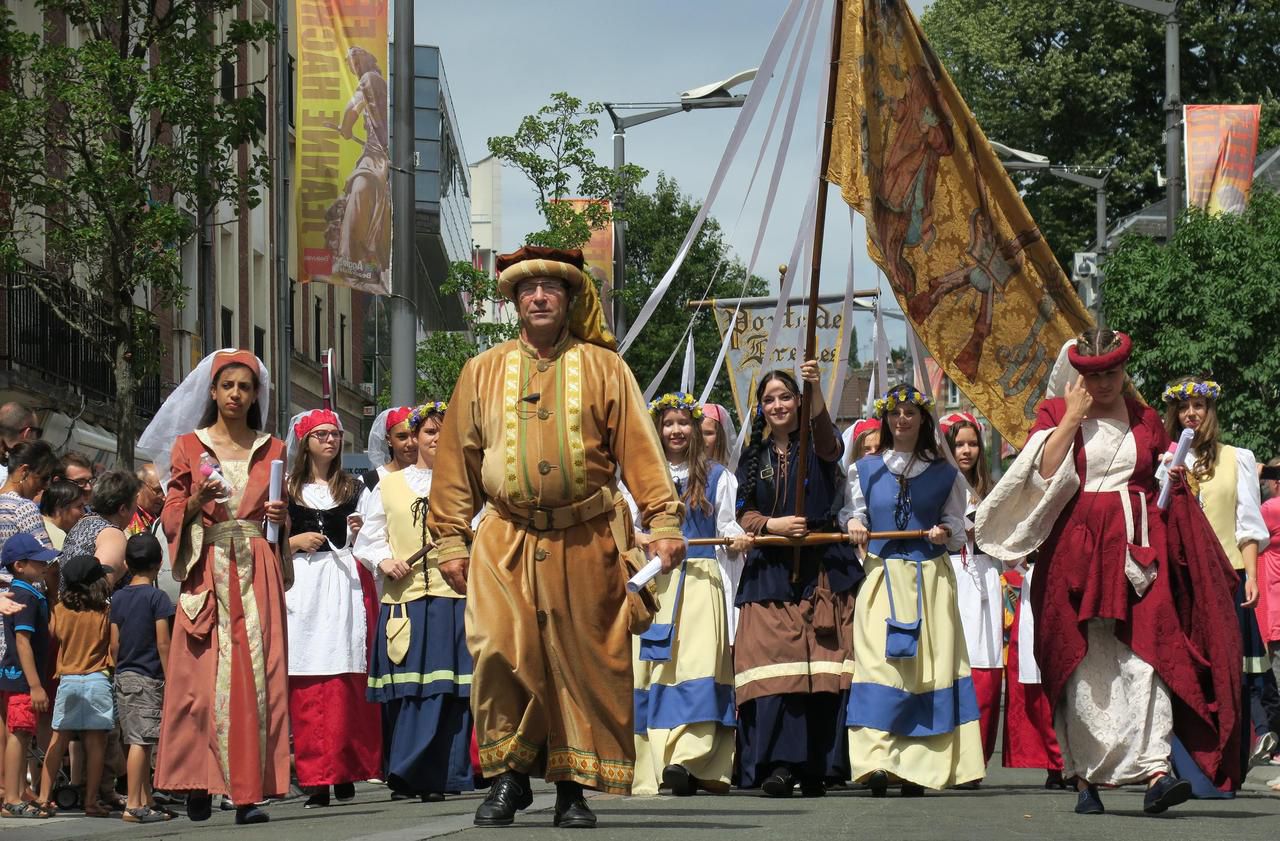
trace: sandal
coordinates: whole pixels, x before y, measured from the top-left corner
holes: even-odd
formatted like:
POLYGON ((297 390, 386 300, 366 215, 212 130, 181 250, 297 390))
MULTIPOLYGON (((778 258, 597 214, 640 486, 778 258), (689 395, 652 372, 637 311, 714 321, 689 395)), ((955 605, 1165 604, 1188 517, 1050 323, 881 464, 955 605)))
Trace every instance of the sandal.
POLYGON ((110 818, 112 815, 112 811, 100 803, 92 806, 86 805, 84 809, 84 817, 89 818, 110 818))
POLYGON ((57 803, 51 800, 42 804, 38 804, 43 811, 51 817, 55 817, 58 813, 58 808, 57 803))
POLYGON ((33 802, 25 802, 21 803, 7 803, 0 807, 0 815, 7 818, 36 819, 46 819, 50 817, 39 805, 33 802))
POLYGON ((131 823, 149 823, 169 821, 172 818, 163 812, 145 807, 141 807, 134 809, 126 809, 122 816, 123 821, 131 823))

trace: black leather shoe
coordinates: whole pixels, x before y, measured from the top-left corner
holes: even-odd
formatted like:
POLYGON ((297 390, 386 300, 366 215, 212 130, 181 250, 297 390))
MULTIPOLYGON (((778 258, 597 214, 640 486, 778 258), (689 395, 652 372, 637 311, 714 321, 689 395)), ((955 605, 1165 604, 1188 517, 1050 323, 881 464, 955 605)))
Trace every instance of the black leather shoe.
POLYGON ((258 824, 265 823, 270 820, 269 815, 263 810, 254 804, 247 806, 240 806, 236 808, 235 821, 236 825, 258 824))
POLYGON ((426 803, 432 803, 443 802, 446 798, 444 794, 439 792, 428 792, 420 795, 421 802, 426 803))
POLYGON ((330 793, 329 788, 325 786, 311 794, 303 805, 304 809, 322 808, 330 806, 330 793))
POLYGON ((901 788, 901 796, 916 798, 924 796, 924 787, 920 785, 912 783, 904 782, 901 788))
POLYGON ((1078 792, 1078 800, 1074 811, 1078 814, 1086 815, 1103 814, 1105 810, 1095 786, 1090 785, 1085 789, 1078 792))
POLYGON ((672 796, 685 797, 694 795, 697 785, 696 779, 682 765, 675 764, 666 766, 662 773, 662 786, 670 789, 672 796))
POLYGON ((877 770, 868 775, 865 782, 873 797, 884 797, 887 791, 889 780, 888 773, 883 770, 877 770))
POLYGON ((597 824, 597 818, 590 809, 584 797, 579 796, 563 808, 557 803, 553 819, 553 826, 561 828, 569 829, 576 828, 595 828, 597 824))
POLYGON ((193 792, 188 795, 186 809, 188 819, 194 822, 205 821, 211 817, 212 809, 212 797, 207 793, 199 793, 193 792))
POLYGON ((474 825, 482 827, 499 827, 512 825, 517 811, 527 808, 532 802, 532 795, 527 776, 521 775, 518 778, 514 772, 507 772, 496 778, 485 799, 475 812, 474 825))
POLYGON ((784 766, 778 768, 767 778, 763 782, 761 787, 764 796, 775 798, 784 798, 792 796, 795 785, 795 780, 791 771, 784 766))
POLYGON ((825 784, 822 780, 802 780, 799 786, 801 796, 807 798, 814 798, 826 796, 827 788, 825 784))
POLYGON ((1162 775, 1155 783, 1148 788, 1144 798, 1144 812, 1148 814, 1159 814, 1174 806, 1181 804, 1192 796, 1193 790, 1191 783, 1168 775, 1162 775))
POLYGON ((333 785, 333 795, 335 799, 341 802, 345 802, 354 799, 356 792, 354 782, 347 782, 333 785))

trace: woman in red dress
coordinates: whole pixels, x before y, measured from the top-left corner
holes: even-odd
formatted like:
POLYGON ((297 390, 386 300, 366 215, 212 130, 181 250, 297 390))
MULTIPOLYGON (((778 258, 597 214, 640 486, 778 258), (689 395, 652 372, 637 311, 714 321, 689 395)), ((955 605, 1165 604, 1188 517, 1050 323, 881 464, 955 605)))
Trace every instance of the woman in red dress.
POLYGON ((266 523, 284 524, 287 504, 268 499, 271 462, 285 459, 284 442, 260 430, 266 412, 269 383, 265 366, 247 351, 221 351, 207 358, 168 399, 138 443, 153 450, 166 437, 193 427, 173 440, 167 494, 161 518, 168 539, 174 577, 182 584, 171 645, 155 779, 157 789, 188 792, 188 817, 196 821, 209 818, 212 794, 228 795, 236 804, 236 824, 263 823, 269 816, 254 804, 286 793, 290 785, 285 590, 292 578, 284 528, 274 546, 263 536, 266 523), (193 409, 204 413, 193 423, 193 409))

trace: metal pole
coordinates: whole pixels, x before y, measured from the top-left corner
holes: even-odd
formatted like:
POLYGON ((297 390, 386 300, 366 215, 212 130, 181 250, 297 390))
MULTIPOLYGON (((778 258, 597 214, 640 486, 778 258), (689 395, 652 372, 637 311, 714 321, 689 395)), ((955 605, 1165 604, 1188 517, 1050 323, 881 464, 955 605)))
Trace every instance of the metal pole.
MULTIPOLYGON (((614 272, 612 294, 614 314, 614 334, 623 337, 627 331, 627 321, 625 303, 622 295, 625 279, 625 221, 614 221, 614 272)), ((625 163, 625 129, 619 118, 611 114, 614 122, 613 148, 615 174, 620 175, 625 163)), ((620 190, 614 200, 613 212, 618 215, 625 207, 625 197, 620 190)))
MULTIPOLYGON (((213 207, 206 202, 199 210, 200 228, 198 256, 198 281, 199 309, 201 325, 201 358, 221 348, 219 343, 216 298, 216 280, 214 272, 213 239, 213 207)), ((206 178, 207 164, 202 160, 200 164, 201 179, 206 178)), ((192 359, 193 368, 199 359, 192 359)))
POLYGON ((1107 248, 1106 194, 1105 181, 1096 188, 1096 236, 1095 251, 1097 255, 1097 269, 1094 280, 1093 301, 1095 320, 1099 328, 1105 328, 1106 324, 1105 314, 1102 304, 1103 266, 1107 248))
POLYGON ((395 164, 393 171, 393 222, 392 291, 405 298, 394 297, 390 302, 391 362, 391 404, 399 406, 414 405, 416 389, 416 351, 417 323, 411 303, 414 298, 414 227, 415 208, 413 151, 414 147, 414 0, 396 0, 394 14, 394 96, 392 154, 395 164))
POLYGON ((284 435, 292 415, 290 367, 293 342, 289 268, 288 264, 290 189, 290 154, 288 131, 290 91, 289 66, 289 15, 290 3, 286 0, 278 0, 275 4, 277 29, 276 58, 275 145, 275 228, 277 320, 275 355, 277 360, 274 397, 277 407, 277 434, 284 435))
POLYGON ((1181 209, 1182 183, 1181 146, 1181 114, 1178 4, 1175 3, 1172 13, 1165 20, 1165 31, 1166 97, 1165 101, 1166 121, 1165 137, 1166 145, 1167 195, 1167 242, 1173 239, 1177 217, 1181 209))

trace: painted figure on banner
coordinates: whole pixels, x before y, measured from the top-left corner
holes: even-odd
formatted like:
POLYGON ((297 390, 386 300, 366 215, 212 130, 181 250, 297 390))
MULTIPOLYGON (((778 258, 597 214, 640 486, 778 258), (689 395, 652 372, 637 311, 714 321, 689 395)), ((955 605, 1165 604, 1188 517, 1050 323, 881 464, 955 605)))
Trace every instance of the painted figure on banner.
POLYGON ((1008 440, 1024 440, 1034 418, 1054 354, 1065 340, 1090 326, 1093 320, 1075 293, 983 133, 903 0, 846 0, 841 25, 841 50, 827 179, 841 187, 843 198, 868 220, 868 252, 886 273, 901 307, 934 358, 1008 440))
POLYGON ((330 230, 336 229, 337 248, 334 254, 333 271, 349 276, 358 289, 362 278, 368 280, 365 285, 380 289, 380 274, 390 266, 391 229, 391 202, 389 188, 390 165, 388 136, 389 118, 387 83, 373 54, 361 47, 353 46, 346 52, 347 67, 358 80, 354 91, 343 112, 341 124, 327 124, 346 139, 363 142, 362 152, 346 181, 343 195, 336 199, 326 216, 330 223, 330 230), (361 139, 354 134, 354 125, 363 116, 365 137, 361 139))

